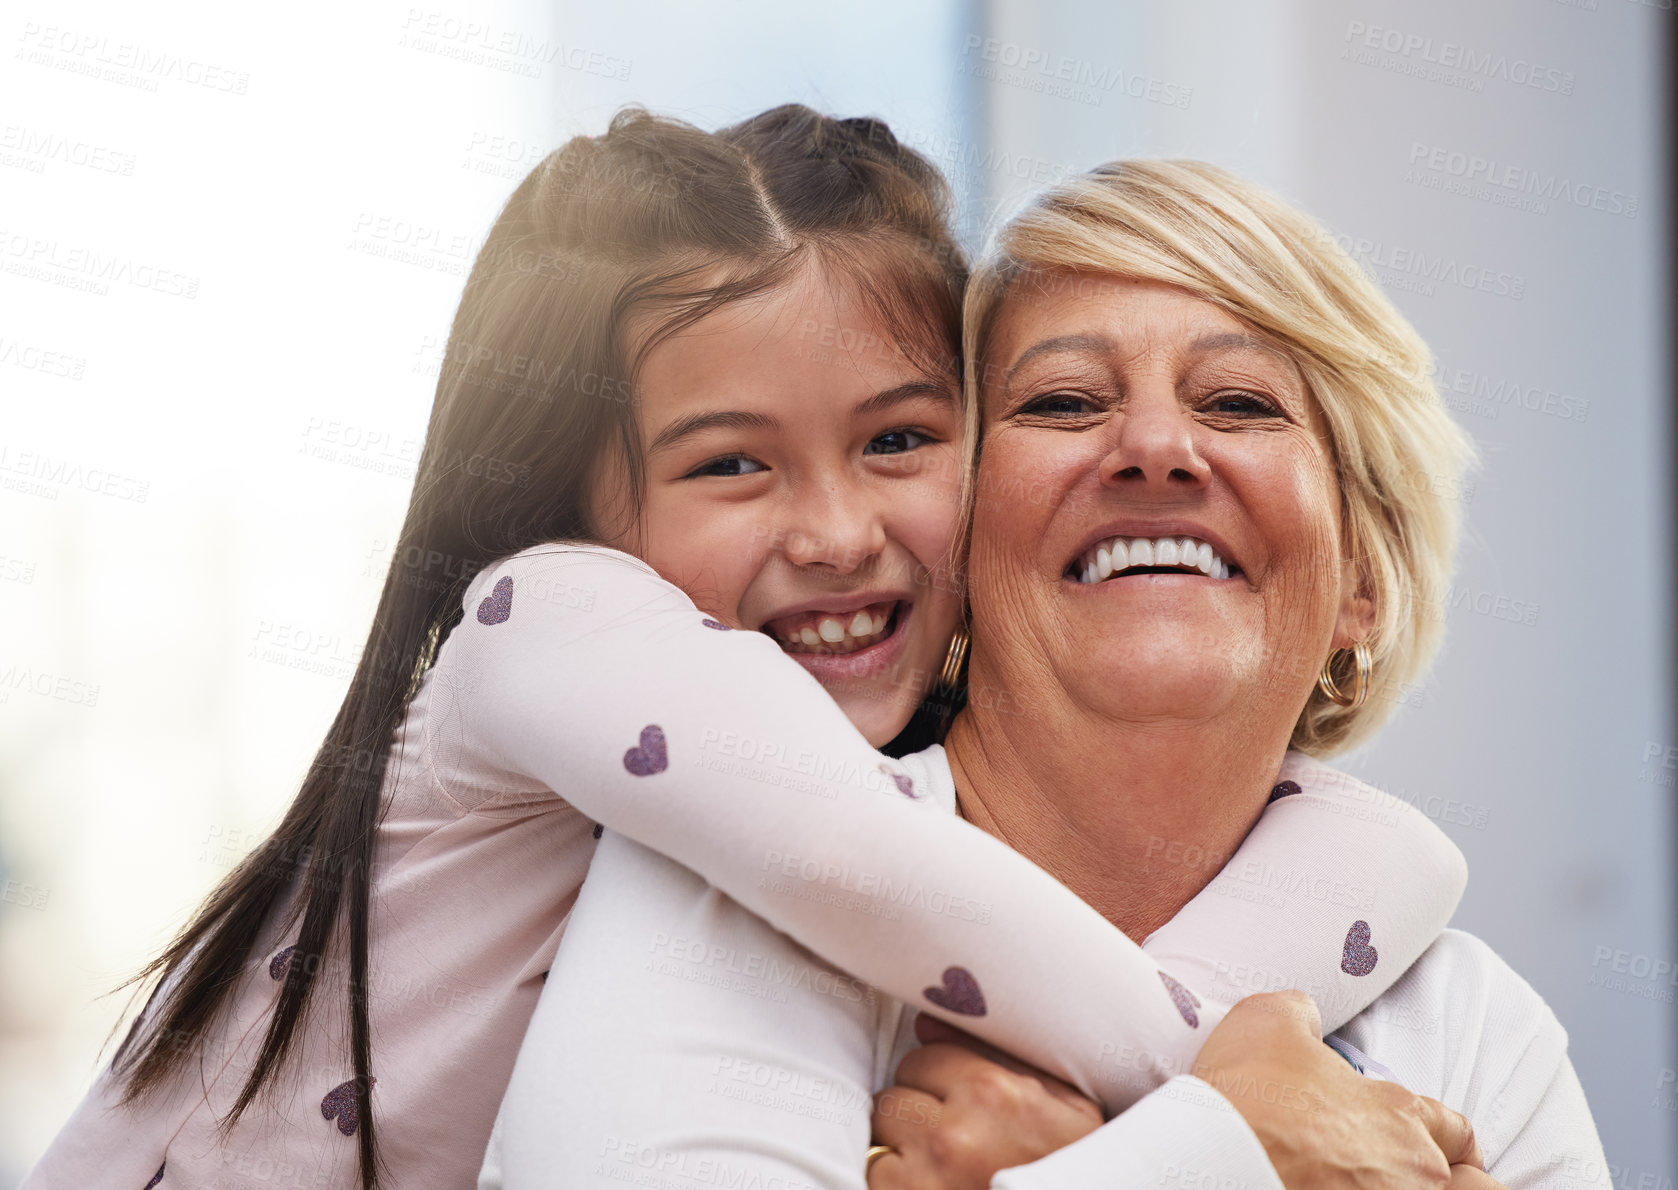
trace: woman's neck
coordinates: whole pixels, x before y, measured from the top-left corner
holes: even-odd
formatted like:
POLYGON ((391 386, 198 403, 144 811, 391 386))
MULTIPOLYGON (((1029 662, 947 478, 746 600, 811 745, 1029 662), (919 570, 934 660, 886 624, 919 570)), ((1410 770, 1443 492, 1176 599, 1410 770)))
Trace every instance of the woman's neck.
POLYGON ((946 745, 963 815, 1060 879, 1138 943, 1169 920, 1218 874, 1260 815, 1285 754, 1287 736, 1247 715, 1207 721, 1128 724, 1094 716, 1063 704, 1034 716, 994 703, 989 707, 970 704, 953 722, 946 745))

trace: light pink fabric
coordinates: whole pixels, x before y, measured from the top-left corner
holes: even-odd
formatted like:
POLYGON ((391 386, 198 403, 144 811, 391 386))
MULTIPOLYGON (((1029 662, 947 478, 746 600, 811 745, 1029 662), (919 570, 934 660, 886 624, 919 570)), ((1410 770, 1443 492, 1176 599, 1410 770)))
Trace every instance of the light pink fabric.
MULTIPOLYGON (((1204 981, 1222 958, 1276 958, 1284 943, 1300 950, 1286 970, 1322 983, 1329 1027, 1359 1012, 1438 935, 1460 897, 1467 873, 1458 850, 1418 812, 1353 782, 1342 788, 1303 766, 1241 850, 1260 865, 1305 852, 1280 866, 1298 879, 1409 891, 1368 906, 1300 897, 1283 939, 1246 929, 1233 957, 1197 946, 1194 907, 1182 914, 1169 968, 1203 990, 1200 998, 1047 872, 935 804, 900 765, 874 751, 817 683, 762 633, 728 631, 638 559, 608 549, 551 545, 526 551, 485 570, 465 593, 464 611, 410 709, 392 761, 373 877, 371 1006, 375 1115, 388 1184, 400 1190, 472 1186, 524 1032, 593 851, 595 821, 671 858, 851 975, 1060 1075, 1117 1112, 1189 1062, 1225 1008, 1204 981), (1379 945, 1383 967, 1374 974, 1342 962, 1352 920, 1379 945), (1129 1046, 1159 1057, 1157 1067, 1115 1080, 1101 1058, 1129 1046), (1345 811, 1381 809, 1374 829, 1345 811), (1370 848, 1337 846, 1373 831, 1370 848)), ((113 1085, 102 1076, 25 1184, 26 1190, 110 1188, 175 1187, 344 1188, 356 1185, 343 967, 328 958, 317 1002, 280 1079, 225 1136, 216 1127, 248 1072, 280 985, 269 968, 296 935, 282 913, 260 939, 227 1018, 173 1086, 133 1110, 116 1107, 113 1085)), ((1214 898, 1203 917, 1214 926, 1234 911, 1214 898)))

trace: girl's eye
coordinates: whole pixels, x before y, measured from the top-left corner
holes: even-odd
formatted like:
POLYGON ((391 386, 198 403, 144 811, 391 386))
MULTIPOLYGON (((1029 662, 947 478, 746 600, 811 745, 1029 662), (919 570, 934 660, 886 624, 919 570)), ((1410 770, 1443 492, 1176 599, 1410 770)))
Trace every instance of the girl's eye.
POLYGON ((1073 393, 1053 393, 1031 401, 1021 408, 1020 413, 1052 416, 1071 417, 1086 415, 1095 411, 1095 405, 1089 398, 1073 393))
POLYGON ((916 449, 932 441, 927 435, 909 429, 896 429, 880 435, 869 442, 864 451, 865 455, 902 453, 916 449))
POLYGON ((711 476, 726 477, 740 476, 766 470, 764 465, 747 456, 736 454, 721 457, 708 461, 689 473, 684 478, 711 476))
POLYGON ((1281 412, 1274 403, 1256 394, 1242 391, 1232 391, 1216 394, 1211 398, 1205 407, 1207 411, 1221 414, 1239 416, 1277 416, 1281 412))

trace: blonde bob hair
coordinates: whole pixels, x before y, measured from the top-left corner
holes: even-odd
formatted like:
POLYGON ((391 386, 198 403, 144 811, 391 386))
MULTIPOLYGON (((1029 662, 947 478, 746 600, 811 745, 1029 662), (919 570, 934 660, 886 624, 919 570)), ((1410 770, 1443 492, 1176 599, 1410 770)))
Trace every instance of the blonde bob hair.
MULTIPOLYGON (((1125 160, 1104 165, 1051 187, 1004 226, 970 282, 964 314, 964 352, 967 363, 967 441, 971 456, 963 508, 972 511, 977 474, 985 345, 1005 301, 1027 299, 1017 288, 1023 280, 1052 288, 1069 274, 1106 274, 1173 284, 1224 309, 1288 349, 1325 421, 1339 483, 1343 524, 1364 592, 1373 598, 1376 620, 1366 641, 1373 663, 1369 698, 1356 710, 1337 705, 1314 686, 1293 730, 1291 746, 1323 757, 1367 740, 1426 669, 1443 637, 1443 602, 1459 531, 1464 471, 1473 460, 1472 442, 1451 418, 1433 384, 1432 355, 1418 334, 1331 234, 1308 217, 1260 188, 1202 161, 1125 160)), ((1340 655, 1333 671, 1341 689, 1351 689, 1352 658, 1340 655)))

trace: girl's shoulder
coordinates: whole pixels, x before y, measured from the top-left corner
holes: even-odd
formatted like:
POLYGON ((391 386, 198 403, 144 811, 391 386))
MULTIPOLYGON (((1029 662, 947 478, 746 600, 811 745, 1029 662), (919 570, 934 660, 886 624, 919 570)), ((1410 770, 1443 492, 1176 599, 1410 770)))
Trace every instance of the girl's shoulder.
POLYGON ((472 580, 470 590, 510 575, 567 572, 575 573, 625 574, 658 579, 657 572, 643 560, 625 551, 595 543, 560 541, 540 543, 489 562, 472 580))
POLYGON ((544 542, 490 562, 469 582, 463 597, 463 610, 486 624, 495 623, 498 616, 504 619, 516 596, 531 597, 543 603, 586 612, 621 603, 623 599, 637 595, 688 602, 688 597, 641 559, 618 549, 587 542, 544 542))

